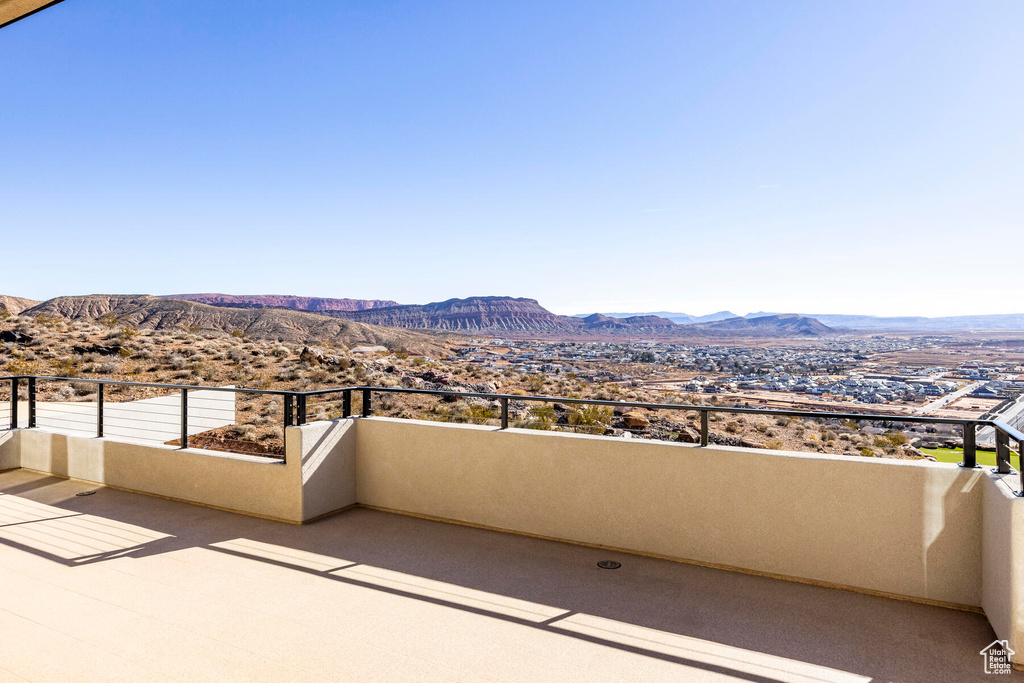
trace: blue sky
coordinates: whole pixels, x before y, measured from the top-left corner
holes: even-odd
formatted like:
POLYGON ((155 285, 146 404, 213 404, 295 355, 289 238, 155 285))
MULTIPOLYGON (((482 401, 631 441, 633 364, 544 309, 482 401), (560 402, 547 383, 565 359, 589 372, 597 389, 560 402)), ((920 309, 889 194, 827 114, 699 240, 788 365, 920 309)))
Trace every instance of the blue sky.
POLYGON ((1024 90, 1022 86, 1024 2, 430 2, 71 0, 0 31, 0 233, 5 254, 0 293, 43 299, 61 294, 217 292, 387 298, 410 304, 485 293, 532 297, 556 312, 675 310, 698 314, 720 309, 927 315, 1019 312, 1024 248, 1024 90))

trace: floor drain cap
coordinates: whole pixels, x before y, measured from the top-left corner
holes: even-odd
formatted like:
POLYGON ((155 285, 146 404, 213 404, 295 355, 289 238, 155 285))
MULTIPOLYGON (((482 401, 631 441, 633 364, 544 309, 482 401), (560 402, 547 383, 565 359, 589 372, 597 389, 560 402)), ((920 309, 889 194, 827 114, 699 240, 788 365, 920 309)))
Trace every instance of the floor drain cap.
POLYGON ((600 561, 597 564, 598 567, 604 569, 617 569, 621 567, 621 564, 618 562, 610 560, 606 560, 600 561))
POLYGON ((74 494, 78 497, 88 496, 91 495, 95 494, 95 491, 84 491, 74 494))

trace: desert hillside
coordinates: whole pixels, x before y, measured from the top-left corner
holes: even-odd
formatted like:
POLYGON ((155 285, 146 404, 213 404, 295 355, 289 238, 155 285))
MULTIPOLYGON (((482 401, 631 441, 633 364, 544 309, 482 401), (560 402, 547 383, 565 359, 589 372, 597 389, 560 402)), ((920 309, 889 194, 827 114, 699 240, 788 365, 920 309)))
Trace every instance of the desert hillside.
POLYGON ((0 295, 0 315, 16 315, 28 308, 38 305, 41 302, 24 298, 5 295, 0 295))
POLYGON ((307 297, 288 295, 236 295, 213 293, 200 293, 198 294, 182 294, 168 295, 162 298, 185 300, 212 305, 242 308, 285 308, 297 310, 317 312, 326 311, 359 311, 399 305, 393 300, 370 300, 362 299, 307 297))
POLYGON ((498 296, 487 296, 455 299, 421 305, 401 305, 355 312, 331 311, 329 315, 382 326, 473 332, 487 331, 496 334, 515 332, 572 332, 580 325, 579 321, 568 321, 542 307, 533 299, 498 296))
POLYGON ((162 330, 179 329, 201 333, 218 332, 240 335, 254 339, 295 342, 324 341, 347 346, 379 345, 394 349, 402 347, 418 353, 440 353, 445 345, 441 335, 384 328, 307 312, 272 308, 248 309, 212 306, 183 300, 168 299, 145 295, 90 295, 55 298, 22 311, 21 315, 79 321, 115 322, 146 330, 162 330))

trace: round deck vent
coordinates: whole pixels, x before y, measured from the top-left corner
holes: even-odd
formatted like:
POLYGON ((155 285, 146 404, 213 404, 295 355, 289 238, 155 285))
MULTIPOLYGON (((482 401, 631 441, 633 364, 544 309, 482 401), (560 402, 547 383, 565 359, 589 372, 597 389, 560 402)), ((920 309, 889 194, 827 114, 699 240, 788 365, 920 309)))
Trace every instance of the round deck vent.
POLYGON ((600 561, 597 564, 598 567, 604 569, 617 569, 621 567, 621 564, 618 562, 610 560, 606 560, 600 561))
POLYGON ((74 494, 78 497, 88 496, 91 495, 95 494, 95 491, 84 491, 74 494))

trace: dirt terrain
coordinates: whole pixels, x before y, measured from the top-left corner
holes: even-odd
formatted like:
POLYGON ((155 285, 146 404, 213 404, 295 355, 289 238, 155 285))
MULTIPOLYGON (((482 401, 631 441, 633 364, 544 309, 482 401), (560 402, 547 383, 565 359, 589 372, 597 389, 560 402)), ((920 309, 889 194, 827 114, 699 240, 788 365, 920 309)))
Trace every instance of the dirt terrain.
MULTIPOLYGON (((147 328, 106 316, 101 322, 24 315, 0 320, 0 366, 5 374, 68 377, 71 381, 39 380, 38 400, 56 402, 95 401, 95 385, 82 380, 101 379, 299 391, 365 384, 376 386, 439 389, 457 392, 499 393, 718 406, 719 398, 588 381, 570 375, 554 377, 427 358, 400 348, 395 353, 385 348, 360 352, 357 348, 329 341, 311 349, 304 342, 267 340, 238 331, 230 333, 163 326, 147 328)), ((713 443, 882 457, 923 457, 905 446, 905 436, 860 424, 825 419, 819 421, 715 415, 711 421, 713 443)), ((511 426, 690 442, 697 440, 697 414, 680 411, 651 411, 565 405, 556 400, 540 403, 512 399, 510 407, 511 426)), ((272 455, 283 452, 283 406, 280 397, 239 397, 234 426, 196 437, 195 446, 272 455)), ((373 414, 399 417, 498 425, 499 403, 487 399, 377 394, 373 414)), ((309 400, 308 412, 310 420, 329 419, 341 415, 341 395, 309 400)), ((131 401, 174 393, 161 389, 108 387, 105 401, 131 401)), ((0 402, 10 401, 9 383, 0 384, 0 402)), ((353 412, 362 410, 358 395, 353 398, 353 412)))

